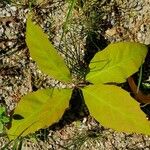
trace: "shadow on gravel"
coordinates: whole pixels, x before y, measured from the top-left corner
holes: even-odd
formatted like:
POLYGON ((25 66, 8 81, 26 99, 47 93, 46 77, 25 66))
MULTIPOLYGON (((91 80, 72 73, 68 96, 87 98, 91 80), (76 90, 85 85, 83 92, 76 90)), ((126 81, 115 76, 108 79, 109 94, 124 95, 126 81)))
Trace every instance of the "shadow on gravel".
POLYGON ((102 35, 97 35, 96 33, 92 32, 93 33, 89 33, 88 37, 87 35, 86 43, 86 47, 85 45, 86 50, 85 57, 84 56, 84 61, 88 64, 89 64, 91 60, 97 52, 104 49, 109 43, 102 35))

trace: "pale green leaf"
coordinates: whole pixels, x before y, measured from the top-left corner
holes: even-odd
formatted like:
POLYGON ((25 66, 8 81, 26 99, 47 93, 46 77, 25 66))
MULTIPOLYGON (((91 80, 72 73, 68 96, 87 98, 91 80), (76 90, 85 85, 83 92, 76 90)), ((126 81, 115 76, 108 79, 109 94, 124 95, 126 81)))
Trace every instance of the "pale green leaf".
POLYGON ((121 83, 126 81, 126 79, 134 73, 137 72, 142 63, 143 63, 147 53, 147 47, 144 45, 139 43, 125 42, 118 42, 120 43, 111 44, 103 50, 97 53, 91 61, 90 66, 90 71, 88 75, 87 73, 87 80, 88 80, 93 83, 103 83, 114 82, 121 83))
POLYGON ((8 135, 10 139, 13 139, 19 136, 19 135, 24 136, 28 134, 38 130, 38 129, 45 128, 49 126, 58 121, 62 116, 65 110, 69 105, 69 101, 71 96, 71 89, 42 89, 44 90, 39 90, 35 92, 27 94, 27 95, 22 98, 17 107, 15 110, 14 115, 12 122, 12 126, 8 131, 8 135))
POLYGON ((49 41, 47 36, 38 25, 36 25, 32 22, 31 17, 28 17, 27 21, 26 36, 26 41, 31 57, 35 60, 39 67, 41 71, 42 71, 48 75, 58 80, 64 81, 66 82, 71 81, 71 78, 70 73, 63 59, 60 55, 58 55, 57 51, 54 47, 49 41))
POLYGON ((83 89, 83 93, 85 100, 85 102, 89 110, 91 115, 104 126, 119 131, 131 133, 141 133, 150 135, 150 123, 146 118, 145 114, 141 111, 139 106, 137 102, 130 96, 128 92, 125 91, 119 87, 112 85, 104 85, 101 84, 97 85, 91 85, 84 88, 83 89))

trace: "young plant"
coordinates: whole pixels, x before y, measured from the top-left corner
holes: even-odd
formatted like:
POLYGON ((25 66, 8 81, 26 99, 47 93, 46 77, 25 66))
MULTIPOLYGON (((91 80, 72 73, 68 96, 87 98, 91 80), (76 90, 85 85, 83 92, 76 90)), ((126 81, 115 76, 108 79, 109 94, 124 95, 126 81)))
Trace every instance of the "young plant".
POLYGON ((4 131, 5 125, 9 122, 9 118, 6 114, 6 108, 4 106, 0 106, 0 133, 3 133, 4 131))
MULTIPOLYGON (((63 114, 65 110, 69 105, 69 101, 72 93, 73 88, 77 88, 81 89, 83 93, 83 97, 91 115, 105 127, 112 128, 118 131, 133 133, 133 132, 138 133, 150 134, 150 123, 146 119, 145 114, 141 111, 137 102, 132 98, 128 92, 112 83, 121 83, 126 82, 126 79, 136 72, 144 61, 145 57, 147 53, 147 47, 142 44, 130 42, 118 42, 120 43, 111 44, 101 51, 97 53, 91 61, 89 67, 90 69, 86 77, 83 85, 80 81, 73 83, 75 85, 71 88, 67 89, 49 88, 36 91, 37 92, 32 92, 24 96, 20 101, 14 112, 14 115, 12 121, 12 127, 8 131, 8 135, 10 139, 13 139, 20 135, 25 136, 30 133, 37 131, 38 129, 45 128, 51 125, 59 120, 63 114), (86 84, 88 81, 91 84, 86 84)), ((49 41, 46 34, 44 34, 41 28, 37 25, 35 25, 32 21, 30 16, 27 20, 26 38, 26 42, 30 52, 31 57, 35 60, 41 70, 48 75, 56 79, 67 83, 71 83, 71 76, 69 71, 62 57, 58 55, 57 51, 49 41)))

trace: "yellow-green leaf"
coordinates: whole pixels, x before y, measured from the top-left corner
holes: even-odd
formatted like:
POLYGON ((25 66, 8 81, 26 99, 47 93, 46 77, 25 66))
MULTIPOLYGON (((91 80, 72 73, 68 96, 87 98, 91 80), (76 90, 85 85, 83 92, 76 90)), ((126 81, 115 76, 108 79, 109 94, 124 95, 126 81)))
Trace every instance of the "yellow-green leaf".
POLYGON ((8 131, 8 135, 10 139, 13 139, 19 136, 19 135, 24 136, 30 133, 32 133, 38 130, 38 129, 45 128, 51 125, 59 120, 68 106, 71 95, 71 89, 42 89, 44 90, 39 90, 35 92, 27 94, 27 95, 22 98, 17 107, 15 110, 12 122, 12 126, 8 131))
POLYGON ((112 85, 104 85, 100 84, 98 85, 91 85, 84 88, 83 89, 83 93, 86 105, 87 105, 90 112, 92 116, 104 126, 110 128, 114 129, 118 131, 126 132, 131 133, 141 133, 150 135, 150 123, 146 118, 145 114, 141 111, 139 106, 137 102, 130 96, 128 92, 125 91, 119 87, 112 85))
POLYGON ((147 47, 144 45, 139 43, 125 42, 118 42, 120 43, 111 44, 103 50, 97 53, 91 61, 90 66, 90 71, 88 75, 87 73, 87 80, 88 80, 93 83, 103 83, 114 82, 121 83, 126 81, 126 79, 134 73, 137 72, 142 63, 143 63, 147 53, 147 47))
POLYGON ((31 17, 28 17, 27 21, 26 36, 26 42, 31 56, 36 62, 41 70, 42 71, 48 75, 58 80, 64 81, 66 82, 71 81, 71 78, 70 73, 63 59, 60 55, 58 55, 57 51, 54 47, 49 41, 47 36, 38 25, 36 25, 32 22, 31 17))

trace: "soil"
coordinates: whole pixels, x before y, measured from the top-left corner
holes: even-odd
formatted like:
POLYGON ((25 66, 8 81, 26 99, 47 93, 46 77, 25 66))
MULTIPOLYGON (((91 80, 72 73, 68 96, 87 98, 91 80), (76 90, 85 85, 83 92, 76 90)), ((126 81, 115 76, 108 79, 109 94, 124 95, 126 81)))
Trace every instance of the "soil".
MULTIPOLYGON (((86 69, 85 63, 88 64, 96 52, 103 49, 110 43, 121 41, 132 41, 150 45, 150 4, 149 0, 130 0, 130 2, 127 0, 122 1, 118 0, 104 0, 100 1, 96 0, 79 0, 72 13, 72 16, 67 26, 68 30, 63 34, 66 36, 62 36, 64 24, 69 5, 68 1, 58 0, 51 1, 47 0, 41 4, 34 4, 31 6, 35 14, 34 21, 39 24, 48 35, 50 40, 58 50, 58 52, 64 57, 64 52, 67 48, 70 57, 65 59, 75 79, 78 78, 81 74, 80 70, 86 69), (77 70, 73 68, 78 68, 78 72, 77 70)), ((22 96, 32 91, 43 88, 56 86, 64 88, 71 85, 66 85, 49 77, 41 72, 35 62, 31 58, 25 42, 26 16, 29 11, 29 6, 26 0, 22 4, 9 3, 9 0, 5 0, 0 3, 0 84, 0 104, 7 107, 8 114, 10 114, 22 96)), ((143 150, 150 150, 150 136, 139 134, 128 134, 114 131, 114 130, 105 128, 89 115, 88 109, 78 94, 79 90, 75 88, 70 103, 70 108, 66 110, 61 120, 55 124, 46 129, 43 129, 22 139, 23 142, 18 143, 18 149, 20 145, 22 150, 59 150, 63 149, 82 150, 86 149, 93 150, 113 150, 117 149, 121 150, 143 150)), ((150 57, 148 56, 143 66, 143 74, 142 83, 150 85, 150 65, 149 63, 150 57)), ((0 148, 4 147, 9 141, 5 134, 0 137, 0 148)), ((12 149, 15 143, 11 143, 6 149, 12 149)), ((140 89, 148 94, 150 93, 149 89, 144 90, 144 87, 140 89)), ((137 72, 135 79, 136 80, 138 74, 137 72)), ((126 83, 127 89, 130 90, 126 83)))

